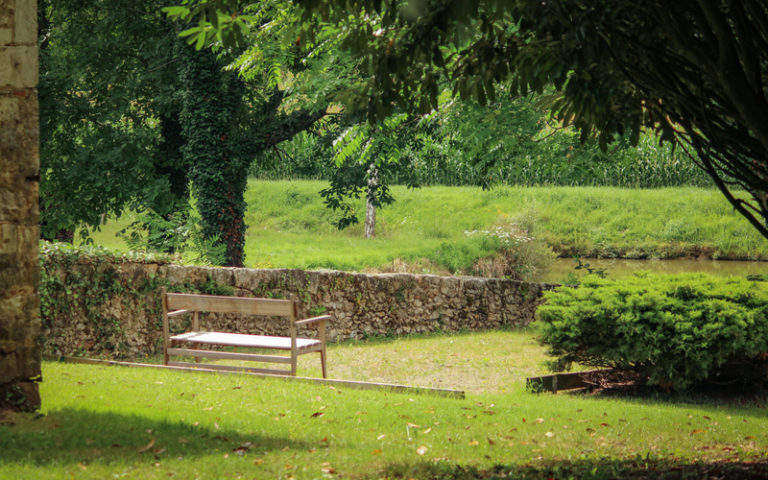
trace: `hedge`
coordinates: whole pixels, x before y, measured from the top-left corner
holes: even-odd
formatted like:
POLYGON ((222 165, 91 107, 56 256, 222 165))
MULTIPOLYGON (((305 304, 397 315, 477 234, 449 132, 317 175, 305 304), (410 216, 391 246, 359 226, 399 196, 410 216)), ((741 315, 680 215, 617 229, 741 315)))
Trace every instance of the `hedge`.
POLYGON ((768 283, 733 277, 714 277, 701 274, 667 275, 640 274, 620 281, 588 276, 578 288, 564 287, 545 293, 545 303, 537 312, 539 321, 543 324, 541 341, 557 359, 552 366, 557 370, 568 369, 573 361, 586 366, 612 368, 637 372, 650 384, 669 390, 681 390, 705 382, 727 383, 765 381, 768 376, 768 283))

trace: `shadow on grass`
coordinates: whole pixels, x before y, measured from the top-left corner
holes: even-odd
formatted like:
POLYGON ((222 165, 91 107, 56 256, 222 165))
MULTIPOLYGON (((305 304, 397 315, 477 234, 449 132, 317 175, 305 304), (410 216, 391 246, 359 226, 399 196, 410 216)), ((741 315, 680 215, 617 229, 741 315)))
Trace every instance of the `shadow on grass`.
POLYGON ((390 466, 375 476, 396 479, 416 478, 422 480, 491 480, 500 479, 533 480, 545 479, 560 480, 570 479, 589 480, 604 480, 611 479, 634 480, 656 479, 673 480, 714 479, 743 480, 763 480, 768 478, 768 459, 764 458, 753 462, 744 461, 732 462, 725 461, 708 463, 680 463, 668 460, 652 459, 624 460, 597 459, 591 460, 549 462, 532 465, 500 465, 484 470, 469 466, 465 467, 447 462, 425 463, 410 465, 397 464, 390 466))
POLYGON ((19 461, 40 465, 71 462, 152 460, 164 458, 193 457, 217 453, 239 455, 251 452, 262 454, 269 451, 285 449, 309 449, 307 444, 285 438, 243 433, 218 428, 218 425, 203 426, 196 423, 175 422, 148 418, 143 416, 65 408, 49 412, 47 416, 17 415, 5 418, 0 424, 0 463, 19 461))
MULTIPOLYGON (((700 388, 680 393, 666 393, 649 387, 640 390, 618 391, 612 391, 608 390, 595 393, 582 391, 562 392, 568 396, 598 403, 607 400, 625 403, 629 409, 635 406, 664 405, 674 404, 688 408, 692 414, 699 412, 703 415, 708 415, 713 407, 724 413, 741 417, 752 417, 763 419, 768 415, 768 390, 762 387, 748 388, 723 387, 717 388, 700 388)), ((548 393, 532 394, 535 395, 548 395, 548 393)))

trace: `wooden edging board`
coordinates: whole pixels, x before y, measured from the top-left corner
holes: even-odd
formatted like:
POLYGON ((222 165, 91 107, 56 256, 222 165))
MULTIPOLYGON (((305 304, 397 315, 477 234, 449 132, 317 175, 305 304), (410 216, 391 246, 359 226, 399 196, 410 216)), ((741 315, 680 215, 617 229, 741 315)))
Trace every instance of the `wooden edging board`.
POLYGON ((383 390, 403 393, 426 394, 461 399, 465 399, 465 392, 460 390, 430 388, 395 384, 333 379, 279 375, 241 371, 229 371, 190 367, 174 366, 95 359, 80 357, 64 357, 64 362, 86 364, 152 368, 158 369, 204 373, 247 375, 263 378, 272 378, 331 386, 368 390, 383 390))

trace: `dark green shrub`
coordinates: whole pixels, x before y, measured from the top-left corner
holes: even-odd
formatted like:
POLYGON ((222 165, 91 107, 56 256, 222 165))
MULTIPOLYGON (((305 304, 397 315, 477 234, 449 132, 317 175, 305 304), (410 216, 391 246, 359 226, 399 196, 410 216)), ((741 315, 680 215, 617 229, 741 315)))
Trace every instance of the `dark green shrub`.
POLYGON ((703 275, 659 275, 642 274, 619 281, 587 276, 578 288, 562 287, 555 291, 545 293, 545 304, 538 309, 538 318, 543 324, 541 342, 549 346, 551 354, 557 357, 554 367, 561 369, 569 367, 571 362, 589 366, 624 369, 638 372, 651 384, 667 389, 680 390, 705 381, 721 382, 754 381, 756 376, 765 381, 768 370, 768 284, 734 277, 722 278, 703 275))

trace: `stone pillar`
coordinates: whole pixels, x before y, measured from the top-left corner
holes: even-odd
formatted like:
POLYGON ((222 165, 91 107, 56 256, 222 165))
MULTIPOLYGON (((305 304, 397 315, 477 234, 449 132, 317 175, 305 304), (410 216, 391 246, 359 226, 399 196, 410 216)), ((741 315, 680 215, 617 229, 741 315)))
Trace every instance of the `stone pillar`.
POLYGON ((38 255, 39 223, 38 189, 39 181, 39 143, 37 85, 38 74, 37 37, 37 0, 0 0, 0 409, 31 410, 39 408, 40 400, 37 382, 41 379, 41 350, 39 338, 41 331, 38 289, 39 266, 38 255))

